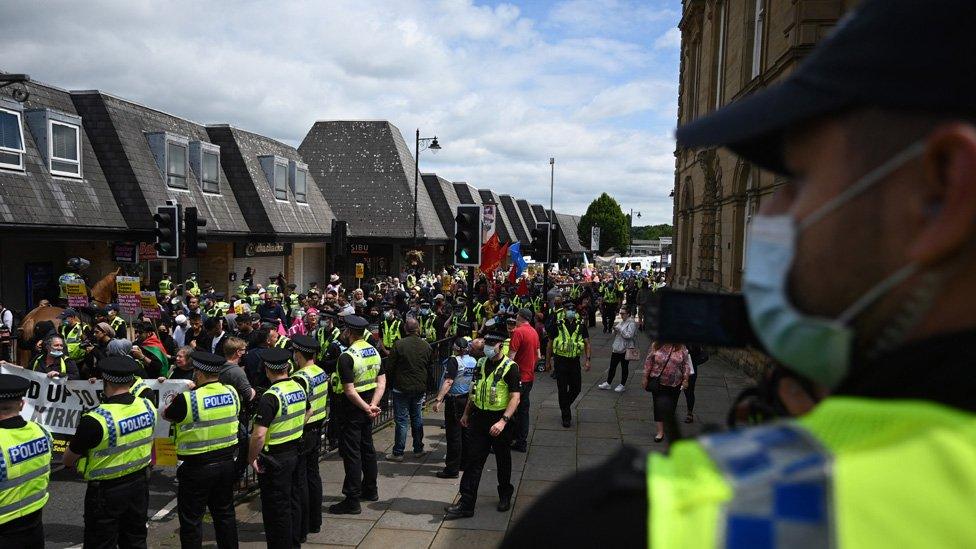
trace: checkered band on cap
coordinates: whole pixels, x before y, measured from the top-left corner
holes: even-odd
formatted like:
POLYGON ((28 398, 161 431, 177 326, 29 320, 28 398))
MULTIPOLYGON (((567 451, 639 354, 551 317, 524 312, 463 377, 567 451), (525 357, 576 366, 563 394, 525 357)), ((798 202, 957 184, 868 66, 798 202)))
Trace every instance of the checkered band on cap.
POLYGON ((106 381, 117 384, 123 384, 130 383, 134 382, 135 378, 134 374, 118 375, 113 375, 106 372, 102 372, 102 378, 106 381))
POLYGON ((217 373, 220 371, 222 364, 211 364, 197 360, 191 360, 193 367, 207 373, 217 373))
POLYGON ((289 369, 291 365, 287 362, 279 364, 268 362, 264 362, 264 366, 272 370, 279 371, 285 370, 289 369))
POLYGON ((0 400, 13 400, 20 399, 26 396, 27 390, 19 390, 17 391, 0 391, 0 400))

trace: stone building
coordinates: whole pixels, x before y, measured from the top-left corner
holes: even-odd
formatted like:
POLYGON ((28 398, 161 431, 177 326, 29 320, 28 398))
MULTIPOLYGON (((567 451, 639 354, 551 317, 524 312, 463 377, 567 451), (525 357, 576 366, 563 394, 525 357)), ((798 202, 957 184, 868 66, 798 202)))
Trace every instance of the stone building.
MULTIPOLYGON (((682 33, 678 123, 682 125, 785 77, 816 44, 827 35, 842 15, 856 4, 858 0, 684 0, 682 17, 679 26, 682 33)), ((783 180, 733 156, 728 150, 715 148, 693 149, 678 147, 675 152, 674 223, 676 229, 672 269, 673 285, 678 288, 697 288, 710 291, 733 292, 740 290, 746 246, 746 234, 750 220, 761 204, 783 180)))

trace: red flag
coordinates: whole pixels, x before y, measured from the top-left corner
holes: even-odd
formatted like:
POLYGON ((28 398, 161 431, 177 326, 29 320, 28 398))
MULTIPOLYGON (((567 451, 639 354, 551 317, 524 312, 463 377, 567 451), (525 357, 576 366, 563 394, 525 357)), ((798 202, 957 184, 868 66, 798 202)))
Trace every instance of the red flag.
POLYGON ((518 287, 516 291, 517 295, 524 296, 528 294, 527 280, 525 278, 521 278, 518 287))
POLYGON ((482 249, 482 261, 480 267, 481 271, 490 276, 498 266, 499 262, 499 257, 498 252, 500 245, 497 233, 491 236, 488 241, 483 244, 482 249))
POLYGON ((516 270, 514 265, 513 264, 511 268, 509 271, 508 278, 508 282, 511 284, 515 284, 516 280, 515 271, 516 270))

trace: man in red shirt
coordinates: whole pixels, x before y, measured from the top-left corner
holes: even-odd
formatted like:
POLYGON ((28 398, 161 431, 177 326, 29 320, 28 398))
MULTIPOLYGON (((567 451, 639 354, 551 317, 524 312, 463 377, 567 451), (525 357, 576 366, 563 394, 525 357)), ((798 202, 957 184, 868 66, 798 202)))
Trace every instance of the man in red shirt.
POLYGON ((516 451, 525 452, 527 448, 527 439, 529 424, 529 394, 535 378, 535 365, 541 357, 539 335, 532 325, 533 313, 529 308, 523 308, 517 313, 516 327, 512 335, 509 350, 509 358, 516 362, 519 367, 522 386, 521 398, 515 414, 515 433, 511 447, 516 451))

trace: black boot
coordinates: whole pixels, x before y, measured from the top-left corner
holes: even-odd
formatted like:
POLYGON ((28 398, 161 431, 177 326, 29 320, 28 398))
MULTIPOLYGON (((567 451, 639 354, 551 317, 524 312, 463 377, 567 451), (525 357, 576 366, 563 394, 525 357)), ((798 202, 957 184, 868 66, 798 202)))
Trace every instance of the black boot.
POLYGON ((456 504, 445 507, 446 516, 444 516, 444 520, 455 520, 461 518, 468 518, 474 516, 474 511, 465 507, 460 504, 456 504))
POLYGON ((345 514, 361 514, 361 507, 358 499, 354 499, 348 497, 340 502, 329 507, 329 513, 338 515, 345 514))
POLYGON ((458 478, 459 474, 458 472, 451 472, 446 470, 442 470, 435 473, 436 478, 449 479, 454 479, 458 478))

